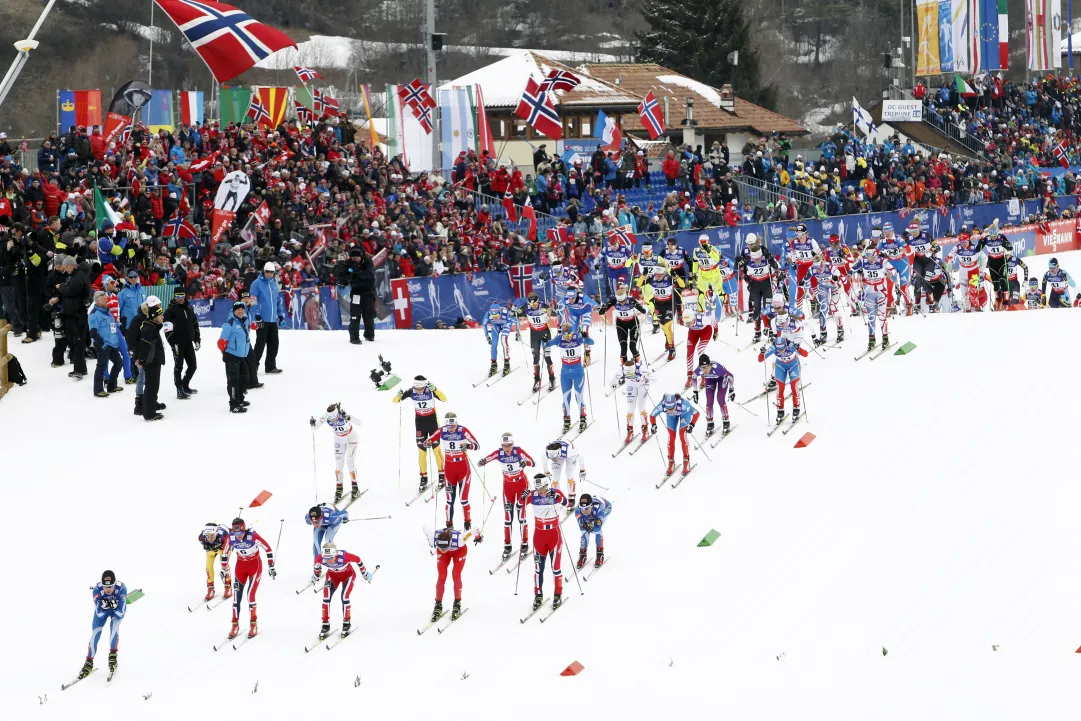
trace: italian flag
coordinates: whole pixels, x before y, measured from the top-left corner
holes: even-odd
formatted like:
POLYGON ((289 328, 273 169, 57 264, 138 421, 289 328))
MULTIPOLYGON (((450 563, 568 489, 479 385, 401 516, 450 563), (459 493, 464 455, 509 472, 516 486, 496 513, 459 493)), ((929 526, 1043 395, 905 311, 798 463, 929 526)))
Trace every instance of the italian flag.
POLYGON ((1000 65, 998 69, 1003 70, 1008 70, 1008 39, 1009 35, 1008 26, 1008 5, 1007 0, 997 0, 999 52, 999 59, 1000 65))
POLYGON ((121 218, 113 208, 104 199, 96 183, 95 182, 94 187, 95 217, 95 229, 100 235, 103 223, 107 219, 111 222, 114 227, 122 222, 121 218))

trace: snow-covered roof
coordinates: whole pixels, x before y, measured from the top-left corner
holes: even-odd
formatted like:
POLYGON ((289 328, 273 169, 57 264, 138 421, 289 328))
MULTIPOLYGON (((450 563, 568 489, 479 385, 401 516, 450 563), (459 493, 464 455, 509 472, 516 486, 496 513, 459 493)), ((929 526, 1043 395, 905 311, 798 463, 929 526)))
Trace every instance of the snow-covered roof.
MULTIPOLYGON (((364 40, 341 36, 312 35, 308 40, 298 43, 296 48, 285 48, 260 61, 256 67, 273 70, 288 70, 297 65, 318 69, 323 68, 350 69, 362 63, 368 58, 416 50, 414 46, 398 43, 364 40)), ((606 53, 592 53, 573 51, 528 50, 520 48, 447 45, 445 51, 475 55, 479 58, 490 57, 504 57, 526 52, 537 52, 553 60, 564 62, 611 62, 619 60, 618 56, 606 53)))
POLYGON ((456 86, 481 85, 486 107, 512 107, 516 105, 529 77, 539 82, 553 69, 569 71, 578 76, 583 82, 571 91, 558 91, 554 93, 557 105, 603 107, 615 105, 636 106, 641 102, 641 97, 598 78, 582 74, 543 54, 532 51, 522 51, 441 85, 439 89, 447 89, 456 86))

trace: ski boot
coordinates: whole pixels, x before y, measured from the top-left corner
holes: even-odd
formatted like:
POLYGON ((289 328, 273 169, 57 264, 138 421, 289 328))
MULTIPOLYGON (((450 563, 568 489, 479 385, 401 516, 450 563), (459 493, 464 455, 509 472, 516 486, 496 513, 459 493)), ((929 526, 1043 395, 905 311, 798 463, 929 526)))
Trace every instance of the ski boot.
POLYGON ((770 378, 767 384, 766 389, 767 392, 771 392, 777 390, 777 383, 775 378, 770 378))
POLYGON ((652 335, 657 335, 660 331, 660 325, 656 322, 654 322, 652 328, 652 335))
POLYGON ((444 471, 438 471, 438 477, 437 486, 439 490, 443 490, 446 486, 446 480, 444 471))
POLYGON ((451 613, 451 621, 457 620, 462 614, 461 604, 461 600, 454 600, 451 613))
POLYGON ((208 583, 207 586, 207 591, 204 600, 208 601, 214 598, 216 594, 215 585, 208 583))
POLYGON ((597 549, 594 567, 598 568, 603 565, 604 561, 604 553, 603 549, 597 549))
POLYGON ((684 456, 682 466, 682 475, 688 474, 690 470, 690 464, 689 457, 684 456))
POLYGON ((536 393, 539 392, 541 385, 541 379, 539 374, 535 374, 533 383, 532 392, 536 393))
POLYGON ((509 360, 505 360, 503 365, 502 376, 506 376, 510 374, 511 370, 510 364, 509 360))
POLYGON ((844 328, 840 326, 837 330, 837 337, 836 342, 839 343, 844 340, 844 328))
POLYGON ((785 414, 783 408, 778 408, 776 418, 776 424, 780 424, 783 420, 785 414))
POLYGON ((237 637, 239 633, 239 626, 238 622, 234 621, 231 626, 231 629, 228 635, 228 639, 232 639, 237 637))
POLYGON ((177 399, 182 400, 186 400, 190 398, 190 396, 185 390, 182 386, 176 386, 177 399))
POLYGON ((520 547, 520 559, 525 559, 529 552, 529 546, 528 542, 523 542, 520 547))
POLYGON ((760 342, 761 338, 761 334, 760 330, 756 330, 754 333, 753 338, 753 343, 751 344, 756 344, 760 342))
POLYGON ((625 444, 631 444, 633 437, 633 426, 628 424, 627 429, 627 434, 625 438, 625 444))
POLYGON ((799 419, 801 412, 801 408, 798 406, 794 406, 792 414, 793 422, 799 419))
POLYGON ((249 631, 247 635, 249 639, 255 637, 258 633, 257 623, 256 620, 251 620, 250 623, 249 631))
POLYGON ((511 557, 512 553, 512 546, 510 543, 506 543, 503 548, 502 559, 505 563, 511 557))
POLYGON ((418 490, 418 495, 424 493, 428 486, 428 477, 426 473, 422 473, 420 476, 420 482, 418 490))
POLYGON ((725 419, 722 423, 722 436, 726 436, 730 433, 731 425, 729 420, 725 419))
POLYGON ((715 430, 715 421, 707 421, 706 432, 707 437, 713 434, 715 430))
POLYGON ((343 621, 341 635, 343 638, 349 635, 351 631, 351 621, 347 620, 343 621))
POLYGON ((351 486, 351 494, 350 496, 351 500, 356 500, 360 495, 360 490, 358 484, 354 479, 351 486))
POLYGON ((564 416, 563 423, 562 433, 565 434, 570 430, 571 425, 570 416, 564 416))
POLYGON ((553 610, 558 609, 561 605, 562 601, 561 594, 558 593, 553 596, 552 604, 553 610))
POLYGON ((533 611, 537 611, 542 605, 544 600, 542 594, 536 594, 534 599, 533 606, 533 611))
POLYGON ((642 442, 644 443, 650 436, 648 423, 643 423, 642 428, 642 442))
POLYGON ((319 635, 319 641, 323 641, 329 636, 330 630, 330 623, 323 623, 320 630, 319 635))
POLYGON ((579 423, 578 428, 579 433, 584 432, 587 426, 587 419, 585 415, 581 415, 579 423))
POLYGON ((569 509, 568 514, 573 511, 574 508, 576 508, 576 497, 574 493, 568 494, 568 507, 569 509))
POLYGON ((890 344, 888 335, 884 333, 882 336, 882 340, 881 347, 884 348, 888 347, 890 344))
POLYGON ((226 599, 232 598, 233 594, 233 585, 232 580, 230 575, 227 575, 224 582, 225 586, 223 597, 226 599))
POLYGON ((311 579, 312 585, 317 584, 321 579, 321 566, 315 568, 311 579))
POLYGON ((83 679, 87 677, 92 671, 94 667, 93 659, 87 658, 84 663, 79 673, 78 678, 83 679))
POLYGON ((343 484, 337 482, 336 486, 333 501, 335 505, 339 503, 343 496, 343 484))
POLYGON ((586 563, 587 557, 587 549, 581 548, 579 556, 576 565, 577 569, 582 569, 586 563))
POLYGON ((669 458, 666 473, 666 475, 670 475, 674 473, 675 467, 675 463, 674 458, 669 458))
POLYGON ((868 345, 867 350, 868 352, 874 350, 876 346, 876 340, 874 335, 870 335, 868 341, 868 345))
POLYGON ((688 372, 684 388, 685 390, 691 388, 693 380, 692 379, 692 374, 688 372))
POLYGON ((490 362, 490 366, 488 376, 491 377, 495 376, 497 372, 497 363, 494 359, 490 362))
POLYGON ((825 331, 821 331, 819 335, 813 338, 814 347, 818 347, 825 344, 827 341, 827 336, 825 331))
POLYGON ((666 348, 668 353, 667 358, 668 361, 673 361, 676 356, 676 350, 674 345, 669 343, 670 344, 666 344, 666 348))
POLYGON ((555 390, 556 380, 554 374, 550 373, 549 378, 548 391, 551 392, 555 390))

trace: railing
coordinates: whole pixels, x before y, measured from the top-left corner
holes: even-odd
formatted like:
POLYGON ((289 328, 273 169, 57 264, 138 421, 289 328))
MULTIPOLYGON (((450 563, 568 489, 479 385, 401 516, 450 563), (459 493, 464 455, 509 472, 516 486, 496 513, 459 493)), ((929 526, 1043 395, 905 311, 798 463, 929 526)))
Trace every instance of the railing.
POLYGON ((8 352, 8 338, 12 328, 11 324, 5 321, 0 328, 0 399, 9 391, 13 384, 9 381, 8 365, 12 357, 8 352))
MULTIPOLYGON (((961 145, 972 152, 972 156, 964 156, 972 160, 984 158, 985 154, 979 143, 968 136, 965 130, 938 113, 928 109, 927 105, 917 98, 908 90, 891 85, 886 92, 889 100, 911 100, 921 102, 922 113, 921 118, 923 123, 933 128, 936 132, 961 145)), ((930 148, 937 154, 941 149, 930 148)), ((950 153, 957 156, 959 153, 950 153)))
POLYGON ((38 153, 44 138, 24 138, 10 139, 9 137, 8 142, 14 149, 12 159, 19 163, 20 166, 29 170, 31 174, 37 173, 38 167, 38 153), (26 150, 21 150, 25 143, 26 150))
MULTIPOLYGON (((785 187, 743 175, 732 177, 739 190, 739 197, 741 202, 749 202, 753 206, 764 207, 770 203, 776 203, 783 199, 797 202, 807 211, 822 203, 812 195, 801 191, 785 187)), ((809 212, 802 212, 801 215, 809 215, 809 212)))

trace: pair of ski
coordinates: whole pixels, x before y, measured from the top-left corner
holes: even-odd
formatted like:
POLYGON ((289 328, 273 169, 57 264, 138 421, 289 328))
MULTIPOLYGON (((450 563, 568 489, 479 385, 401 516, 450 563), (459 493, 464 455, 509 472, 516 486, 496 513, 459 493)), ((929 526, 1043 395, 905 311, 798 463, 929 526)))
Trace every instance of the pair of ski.
POLYGON ((786 412, 782 417, 771 429, 767 431, 767 437, 771 437, 773 435, 784 426, 784 430, 782 430, 782 435, 786 435, 801 421, 807 416, 801 415, 797 418, 793 420, 786 425, 783 423, 790 418, 790 414, 786 412))
POLYGON ((582 575, 583 581, 587 581, 598 571, 611 560, 611 557, 606 557, 603 562, 599 565, 595 565, 589 570, 582 575))
POLYGON ((865 351, 859 355, 854 357, 854 361, 858 361, 869 354, 871 353, 870 360, 874 360, 881 356, 894 346, 893 342, 883 346, 872 354, 872 353, 875 349, 871 348, 865 351))
POLYGON ((576 439, 590 427, 595 423, 595 419, 588 421, 584 428, 579 424, 573 424, 570 428, 565 431, 561 432, 558 438, 562 440, 572 441, 576 439))
POLYGON ((507 373, 502 373, 497 370, 495 373, 491 373, 487 375, 481 380, 476 383, 472 384, 472 388, 476 388, 482 384, 486 387, 490 387, 504 378, 508 376, 518 369, 519 366, 514 366, 507 373))
POLYGON ((234 650, 237 650, 241 647, 248 641, 256 636, 242 635, 238 634, 237 636, 230 637, 228 636, 221 642, 213 647, 213 651, 217 652, 222 649, 225 645, 231 641, 233 641, 232 646, 234 650))
MULTIPOLYGON (((736 404, 745 407, 754 401, 762 398, 771 393, 776 391, 776 387, 770 388, 767 386, 763 392, 745 401, 736 404)), ((808 388, 814 383, 810 382, 802 386, 803 389, 808 388)))
POLYGON ((340 511, 346 510, 357 501, 371 489, 366 489, 362 491, 356 496, 352 498, 351 494, 344 506, 338 507, 337 504, 339 502, 335 502, 335 507, 340 511))
MULTIPOLYGON (((505 570, 509 574, 515 572, 524 559, 529 556, 528 550, 524 553, 519 552, 517 561, 505 570)), ((489 575, 495 575, 497 571, 498 571, 509 563, 514 559, 514 553, 502 559, 498 565, 489 571, 489 575)))
MULTIPOLYGON (((672 486, 674 488, 678 486, 697 466, 697 463, 693 463, 685 472, 680 470, 680 476, 672 486)), ((666 473, 660 482, 654 487, 659 489, 677 472, 673 469, 672 473, 666 473)))
POLYGON ((305 652, 309 653, 320 645, 326 642, 325 647, 329 651, 342 641, 352 635, 352 631, 348 632, 339 632, 339 628, 335 627, 329 631, 326 635, 320 634, 316 642, 313 645, 304 647, 305 652))
POLYGON ((538 404, 540 400, 554 392, 554 385, 550 388, 542 385, 541 389, 537 391, 531 391, 531 393, 517 402, 517 406, 522 406, 528 401, 532 400, 534 405, 538 404))
MULTIPOLYGON (((205 597, 203 600, 206 610, 211 611, 225 601, 232 598, 227 598, 223 595, 209 601, 205 601, 205 597)), ((189 612, 193 612, 200 604, 198 601, 196 604, 187 606, 189 612)))
MULTIPOLYGON (((710 448, 715 448, 728 437, 729 437, 736 428, 740 425, 737 423, 732 425, 731 425, 727 433, 721 432, 718 439, 714 443, 710 444, 710 448)), ((707 433, 703 440, 708 440, 713 435, 718 435, 716 431, 713 434, 707 433)))
MULTIPOLYGON (((524 624, 535 615, 546 608, 549 604, 549 599, 543 599, 542 603, 534 609, 529 612, 525 617, 520 619, 520 623, 524 624)), ((548 612, 539 618, 540 622, 543 623, 551 617, 554 613, 567 604, 569 598, 562 598, 560 606, 551 608, 548 612)))
MULTIPOLYGON (((440 614, 436 619, 431 621, 417 630, 417 636, 422 635, 436 625, 443 617, 448 615, 448 611, 444 610, 440 614)), ((447 631, 451 625, 461 618, 470 609, 464 608, 457 618, 452 618, 443 626, 437 628, 437 633, 441 634, 447 631)))
MULTIPOLYGON (((93 674, 97 669, 93 668, 87 676, 79 677, 68 683, 60 685, 62 691, 67 689, 93 674)), ((107 682, 111 682, 116 672, 115 670, 109 672, 107 678, 107 682)))
POLYGON ((410 506, 426 494, 430 494, 425 499, 425 503, 427 503, 434 499, 437 492, 443 490, 445 487, 445 483, 442 488, 439 487, 437 483, 429 485, 418 491, 416 495, 404 504, 408 507, 410 506))

